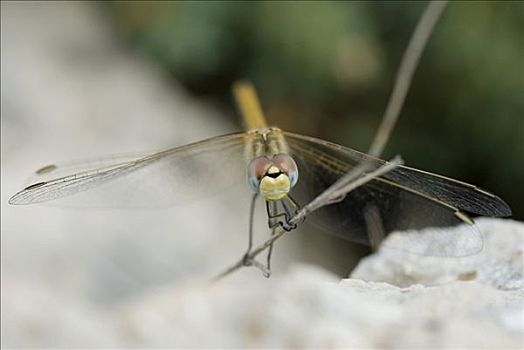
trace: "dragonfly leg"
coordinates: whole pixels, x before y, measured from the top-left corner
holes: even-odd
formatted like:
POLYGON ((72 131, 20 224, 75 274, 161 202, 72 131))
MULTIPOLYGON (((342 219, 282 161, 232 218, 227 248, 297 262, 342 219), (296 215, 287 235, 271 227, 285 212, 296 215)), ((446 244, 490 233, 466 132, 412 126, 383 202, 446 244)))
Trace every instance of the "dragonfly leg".
MULTIPOLYGON (((265 277, 270 277, 271 273, 271 260, 274 244, 275 243, 271 243, 268 249, 267 260, 266 266, 267 274, 265 277)), ((271 236, 274 236, 276 233, 276 227, 271 229, 271 236)))
POLYGON ((252 265, 257 268, 261 271, 264 277, 269 278, 271 274, 271 273, 264 265, 259 262, 255 260, 252 260, 252 265))
MULTIPOLYGON (((244 266, 253 266, 257 268, 262 272, 265 277, 269 277, 271 273, 268 268, 259 262, 253 259, 248 255, 250 255, 253 243, 253 233, 254 219, 256 200, 258 196, 258 193, 254 193, 251 203, 250 210, 249 226, 248 245, 246 252, 243 257, 242 262, 244 266)), ((274 235, 275 230, 273 230, 274 235)))
MULTIPOLYGON (((290 194, 286 195, 286 200, 283 204, 286 214, 286 221, 287 225, 291 228, 290 230, 294 229, 297 227, 297 223, 291 223, 291 219, 299 212, 300 208, 300 207, 296 201, 292 198, 290 194)), ((305 219, 305 216, 301 221, 302 223, 305 219)))
POLYGON ((253 242, 253 233, 254 217, 256 200, 258 196, 258 193, 254 193, 253 197, 252 198, 250 209, 249 225, 248 238, 248 246, 243 258, 243 264, 244 266, 248 266, 252 265, 252 260, 249 256, 250 253, 252 248, 253 242))
POLYGON ((291 220, 298 211, 298 206, 294 200, 288 195, 284 199, 277 201, 266 201, 266 207, 268 218, 268 226, 272 229, 278 227, 282 227, 286 231, 292 231, 297 227, 297 223, 292 223, 291 220))

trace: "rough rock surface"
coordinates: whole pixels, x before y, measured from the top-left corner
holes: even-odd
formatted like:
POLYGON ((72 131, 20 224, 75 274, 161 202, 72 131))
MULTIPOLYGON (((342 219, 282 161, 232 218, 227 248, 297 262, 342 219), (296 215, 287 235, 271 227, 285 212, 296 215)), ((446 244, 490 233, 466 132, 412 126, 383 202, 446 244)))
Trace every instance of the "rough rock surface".
POLYGON ((339 281, 328 273, 306 266, 293 269, 286 275, 274 281, 232 277, 210 287, 199 285, 187 285, 177 290, 166 290, 157 295, 127 304, 119 314, 136 345, 199 347, 234 347, 385 348, 521 348, 524 344, 524 301, 522 283, 522 251, 524 240, 524 225, 518 222, 485 219, 478 222, 485 239, 485 250, 479 256, 469 259, 467 264, 459 259, 430 259, 426 261, 403 260, 402 254, 378 253, 363 260, 350 279, 339 281), (387 280, 391 283, 363 280, 387 280))
POLYGON ((483 237, 484 247, 480 253, 472 256, 459 258, 443 258, 423 257, 386 249, 363 260, 352 273, 350 277, 371 281, 381 281, 402 287, 416 284, 433 285, 458 280, 472 280, 491 286, 500 290, 515 291, 522 291, 524 287, 523 264, 524 236, 524 229, 522 223, 509 220, 499 220, 481 218, 476 220, 483 237))

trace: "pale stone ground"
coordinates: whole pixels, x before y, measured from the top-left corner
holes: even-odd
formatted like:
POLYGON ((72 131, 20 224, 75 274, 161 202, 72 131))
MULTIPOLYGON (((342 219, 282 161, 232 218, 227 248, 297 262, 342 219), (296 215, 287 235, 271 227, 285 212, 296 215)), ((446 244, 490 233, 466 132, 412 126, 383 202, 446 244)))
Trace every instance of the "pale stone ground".
MULTIPOLYGON (((2 345, 6 347, 346 347, 403 348, 407 347, 518 348, 523 346, 523 300, 522 253, 524 242, 524 224, 507 220, 479 220, 479 225, 485 237, 485 249, 480 255, 465 259, 423 259, 384 251, 363 260, 350 278, 340 281, 334 274, 306 265, 290 265, 308 252, 296 234, 281 240, 274 260, 275 274, 271 280, 262 279, 257 271, 248 269, 210 287, 207 278, 235 259, 244 248, 248 195, 240 190, 170 209, 143 212, 66 210, 39 206, 15 207, 5 205, 9 196, 21 187, 26 175, 38 167, 51 161, 165 148, 236 130, 236 126, 227 124, 212 105, 204 106, 165 81, 155 67, 123 53, 90 6, 84 3, 27 5, 3 2, 2 7, 2 301, 2 345)), ((315 247, 320 252, 333 245, 327 241, 315 247)))
POLYGON ((350 278, 340 281, 332 275, 308 266, 296 267, 285 276, 269 285, 261 280, 234 279, 208 288, 198 284, 189 284, 177 291, 167 289, 151 297, 125 305, 117 317, 140 344, 154 344, 158 346, 168 343, 177 346, 231 347, 358 348, 490 348, 501 349, 522 347, 524 334, 524 283, 522 267, 524 240, 524 225, 518 222, 484 219, 478 223, 485 237, 486 247, 478 256, 460 259, 419 258, 406 261, 405 255, 383 251, 363 260, 350 278), (206 337, 199 337, 204 330, 206 337))

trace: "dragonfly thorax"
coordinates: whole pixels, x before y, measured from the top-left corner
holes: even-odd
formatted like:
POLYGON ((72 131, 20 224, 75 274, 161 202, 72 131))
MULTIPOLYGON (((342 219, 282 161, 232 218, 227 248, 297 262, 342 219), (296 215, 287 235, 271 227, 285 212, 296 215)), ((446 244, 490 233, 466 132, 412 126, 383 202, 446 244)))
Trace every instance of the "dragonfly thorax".
POLYGON ((261 194, 264 199, 268 201, 275 201, 280 200, 288 194, 291 189, 298 181, 298 172, 296 164, 292 158, 286 154, 278 154, 270 159, 264 156, 253 159, 250 163, 248 169, 248 182, 252 190, 261 194))

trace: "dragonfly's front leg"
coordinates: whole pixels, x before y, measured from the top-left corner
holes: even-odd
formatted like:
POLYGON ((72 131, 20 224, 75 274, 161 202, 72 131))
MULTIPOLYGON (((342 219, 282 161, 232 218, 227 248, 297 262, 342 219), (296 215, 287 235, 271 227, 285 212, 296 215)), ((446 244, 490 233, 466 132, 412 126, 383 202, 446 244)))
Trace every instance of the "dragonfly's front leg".
POLYGON ((258 193, 254 193, 252 199, 250 208, 249 225, 248 241, 248 245, 245 255, 244 253, 243 262, 244 266, 248 266, 252 265, 252 261, 249 255, 251 251, 253 243, 253 233, 254 217, 256 200, 258 196, 258 193))
MULTIPOLYGON (((268 278, 271 273, 271 260, 274 244, 275 243, 271 243, 268 249, 267 259, 266 266, 267 271, 269 275, 267 276, 268 278)), ((274 236, 276 233, 276 229, 278 228, 274 227, 276 228, 272 228, 271 232, 271 236, 274 236)))
MULTIPOLYGON (((268 224, 271 230, 271 236, 276 235, 276 230, 280 227, 286 231, 290 231, 296 228, 297 224, 291 221, 293 217, 298 211, 299 207, 295 201, 288 195, 283 199, 279 201, 271 201, 273 202, 266 201, 266 206, 268 218, 268 224)), ((271 259, 274 246, 272 242, 268 249, 266 268, 268 273, 271 274, 271 259)))
POLYGON ((285 231, 290 231, 296 228, 297 224, 290 221, 293 217, 298 211, 299 207, 295 201, 288 195, 282 199, 278 201, 266 201, 266 207, 268 218, 268 224, 269 228, 274 229, 278 227, 282 227, 285 231))
POLYGON ((248 247, 242 259, 243 266, 252 266, 256 267, 261 270, 265 277, 269 277, 271 273, 270 273, 269 269, 262 264, 255 260, 249 256, 251 252, 253 244, 253 232, 255 208, 256 201, 258 197, 258 193, 254 193, 251 203, 250 210, 249 224, 248 247))
MULTIPOLYGON (((275 235, 278 228, 280 227, 289 232, 297 227, 296 223, 291 222, 292 217, 297 213, 299 208, 295 201, 288 195, 284 199, 277 201, 266 201, 266 206, 268 217, 268 223, 271 230, 271 236, 275 235)), ((252 198, 250 209, 248 247, 246 252, 243 257, 242 261, 244 266, 255 266, 261 270, 265 277, 269 277, 271 273, 270 268, 273 248, 273 244, 269 245, 266 266, 264 266, 250 257, 253 241, 254 223, 255 205, 258 197, 258 193, 255 193, 252 198)))

